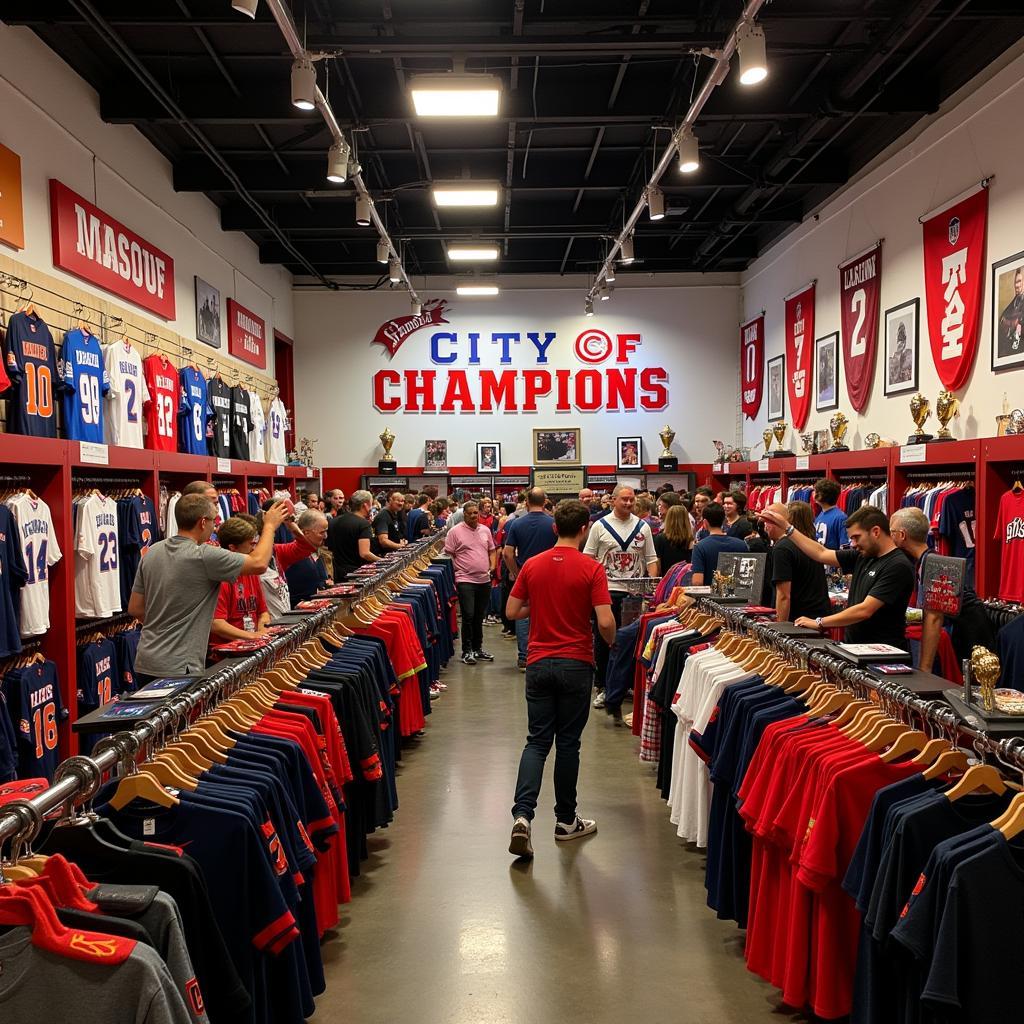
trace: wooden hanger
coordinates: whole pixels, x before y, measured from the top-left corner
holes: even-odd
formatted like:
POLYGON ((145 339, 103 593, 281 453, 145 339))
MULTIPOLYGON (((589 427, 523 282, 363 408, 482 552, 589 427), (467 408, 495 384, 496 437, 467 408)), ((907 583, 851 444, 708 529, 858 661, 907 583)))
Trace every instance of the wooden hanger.
POLYGON ((949 741, 943 738, 937 738, 929 741, 912 761, 912 764, 926 766, 933 764, 938 756, 952 749, 949 741))
MULTIPOLYGON (((923 778, 929 781, 936 779, 952 771, 958 771, 963 772, 967 767, 967 753, 957 748, 951 748, 939 753, 936 760, 923 773, 923 778)), ((918 764, 918 758, 913 762, 918 764)), ((919 756, 923 757, 924 751, 919 756)))
POLYGON ((987 789, 994 794, 1001 794, 1005 792, 1006 786, 999 772, 992 766, 984 763, 974 765, 967 769, 962 778, 949 790, 945 791, 945 796, 952 802, 981 789, 987 789))
POLYGON ((1024 793, 1018 793, 1011 801, 1006 811, 991 823, 992 827, 1000 831, 1007 840, 1011 840, 1024 831, 1024 793))
POLYGON ((177 806, 179 802, 178 798, 166 790, 153 775, 143 769, 122 778, 109 802, 116 810, 120 810, 136 799, 150 801, 166 808, 177 806))
POLYGON ((890 763, 909 753, 921 753, 930 742, 928 736, 921 730, 905 730, 896 740, 882 755, 883 762, 890 763))
POLYGON ((157 754, 151 760, 146 762, 146 771, 152 774, 163 786, 190 791, 197 789, 197 780, 185 771, 168 756, 166 749, 157 754))
POLYGON ((878 753, 888 747, 906 731, 906 726, 898 722, 889 721, 877 727, 863 742, 866 748, 871 752, 878 753))

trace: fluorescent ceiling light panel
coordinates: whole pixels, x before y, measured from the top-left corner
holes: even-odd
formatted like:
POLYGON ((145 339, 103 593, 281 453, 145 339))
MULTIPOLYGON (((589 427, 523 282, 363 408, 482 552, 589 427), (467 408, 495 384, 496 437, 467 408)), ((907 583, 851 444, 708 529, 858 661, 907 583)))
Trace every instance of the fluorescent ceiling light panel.
POLYGON ((431 190, 434 202, 437 207, 478 207, 497 206, 501 189, 496 183, 456 182, 454 183, 434 184, 431 190))
POLYGON ((497 260, 499 256, 498 246, 486 244, 468 244, 464 245, 449 245, 447 249, 448 259, 454 261, 490 261, 497 260))
POLYGON ((410 89, 416 115, 423 117, 492 117, 498 114, 501 91, 501 81, 495 76, 483 74, 437 74, 416 76, 411 80, 410 89))
POLYGON ((456 293, 461 296, 494 296, 499 294, 499 287, 494 284, 465 284, 457 286, 456 293))

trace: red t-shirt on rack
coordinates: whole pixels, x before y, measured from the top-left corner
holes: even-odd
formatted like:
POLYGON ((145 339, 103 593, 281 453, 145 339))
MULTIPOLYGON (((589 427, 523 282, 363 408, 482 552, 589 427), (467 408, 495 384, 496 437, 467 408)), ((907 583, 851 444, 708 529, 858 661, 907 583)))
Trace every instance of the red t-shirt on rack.
POLYGON ((1024 601, 1024 490, 1016 492, 1011 490, 1003 494, 998 507, 995 537, 1003 546, 1000 556, 1000 581, 998 595, 1000 599, 1016 602, 1024 601))
POLYGON ((182 401, 182 392, 178 371, 170 361, 160 354, 152 354, 143 361, 143 372, 150 395, 150 401, 145 405, 146 425, 146 448, 158 451, 177 451, 177 417, 182 401))

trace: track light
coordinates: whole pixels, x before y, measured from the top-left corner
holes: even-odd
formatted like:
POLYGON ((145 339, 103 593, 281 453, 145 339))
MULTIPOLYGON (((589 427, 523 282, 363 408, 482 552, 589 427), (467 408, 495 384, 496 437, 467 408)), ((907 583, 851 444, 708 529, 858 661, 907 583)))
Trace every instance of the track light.
POLYGON ((254 19, 258 6, 259 0, 232 0, 231 6, 233 10, 254 19))
POLYGON ((498 114, 501 91, 501 81, 496 76, 484 74, 442 74, 416 75, 411 81, 410 87, 415 113, 422 117, 492 117, 498 114))
POLYGON ((349 145, 343 137, 333 143, 329 149, 328 158, 327 180, 334 183, 341 184, 347 181, 349 161, 349 145))
POLYGON ((585 300, 585 316, 590 317, 594 316, 593 298, 589 296, 585 300))
POLYGON ((620 260, 623 265, 629 265, 633 263, 635 259, 633 238, 633 234, 628 234, 623 240, 620 246, 620 260))
POLYGON ((412 299, 411 304, 412 316, 420 316, 422 312, 422 303, 416 299, 412 299))
POLYGON ((356 203, 355 221, 358 226, 368 226, 371 222, 371 201, 369 195, 365 193, 357 194, 356 203))
POLYGON ((614 283, 616 279, 616 275, 613 261, 608 267, 605 274, 605 280, 610 284, 614 283))
POLYGON ((608 301, 610 298, 610 292, 609 288, 605 283, 599 286, 598 295, 599 301, 608 301))
POLYGON ((647 201, 650 221, 656 221, 664 218, 665 214, 665 203, 664 194, 658 185, 653 185, 648 188, 647 193, 647 201))
POLYGON ((684 173, 694 173, 699 167, 699 148, 698 141, 690 126, 686 125, 681 130, 677 138, 677 146, 679 158, 679 170, 684 173))
POLYGON ((766 43, 763 29, 750 21, 744 21, 741 27, 737 30, 736 43, 739 56, 741 84, 748 86, 760 83, 767 77, 766 43))
POLYGON ((392 258, 389 262, 389 283, 397 283, 402 280, 401 267, 399 260, 392 258))
POLYGON ((299 58, 293 62, 291 73, 291 97, 293 105, 300 110, 309 111, 314 110, 317 88, 316 71, 312 62, 306 58, 299 58))
POLYGON ((376 255, 377 262, 384 264, 388 264, 390 257, 390 248, 387 242, 383 240, 377 242, 376 255))

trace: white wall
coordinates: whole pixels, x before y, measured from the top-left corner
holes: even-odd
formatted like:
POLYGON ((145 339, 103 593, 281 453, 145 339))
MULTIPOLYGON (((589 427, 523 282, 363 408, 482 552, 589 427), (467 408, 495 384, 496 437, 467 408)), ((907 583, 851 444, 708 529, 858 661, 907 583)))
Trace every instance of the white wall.
MULTIPOLYGON (((0 243, 0 253, 119 303, 124 302, 52 267, 48 182, 54 176, 171 256, 176 264, 176 320, 166 325, 187 338, 195 338, 194 274, 220 289, 223 303, 231 296, 267 321, 271 340, 274 328, 294 337, 291 275, 281 267, 260 265, 256 246, 243 234, 221 232, 218 208, 203 195, 173 192, 171 166, 134 127, 104 124, 100 117, 98 96, 81 78, 28 29, 0 26, 0 141, 21 156, 26 238, 26 248, 19 252, 0 243)), ((217 356, 227 357, 226 312, 222 311, 222 344, 217 356)), ((273 346, 270 342, 267 373, 273 375, 273 346)), ((215 351, 197 343, 196 354, 215 351)))
MULTIPOLYGON (((816 338, 840 330, 838 264, 884 237, 880 312, 916 297, 922 298, 918 389, 934 403, 941 386, 931 357, 924 300, 922 229, 917 219, 987 176, 996 175, 990 190, 984 315, 973 373, 961 395, 961 416, 951 424, 955 438, 995 435, 995 418, 1006 392, 1012 407, 1024 404, 1020 371, 991 372, 991 264, 1024 249, 1024 134, 1017 130, 1024 104, 1024 58, 1021 46, 963 89, 943 110, 903 138, 862 177, 764 255, 742 276, 744 317, 766 310, 766 359, 784 353, 784 296, 817 277, 816 338)), ((914 429, 908 410, 909 394, 886 398, 883 394, 884 328, 880 325, 873 390, 862 415, 853 414, 841 371, 840 408, 852 421, 846 443, 861 449, 865 434, 874 431, 903 443, 914 429)), ((745 444, 758 444, 767 419, 767 394, 756 421, 744 420, 745 444)), ((812 407, 807 429, 825 428, 832 413, 816 413, 812 407)), ((935 433, 934 413, 926 428, 935 433)))
MULTIPOLYGON (((567 287, 530 287, 508 279, 499 298, 463 299, 444 289, 422 288, 422 298, 448 298, 447 324, 414 333, 391 358, 383 346, 370 343, 382 323, 410 312, 405 292, 333 293, 317 290, 295 294, 296 329, 303 342, 295 348, 296 403, 304 434, 317 439, 316 462, 324 466, 368 466, 382 455, 378 436, 387 424, 398 437, 393 453, 402 467, 422 465, 424 439, 441 438, 449 441, 449 465, 474 465, 477 441, 500 441, 504 466, 531 465, 532 428, 582 427, 582 457, 586 464, 614 465, 616 436, 641 435, 645 462, 655 462, 662 451, 657 432, 668 422, 676 431, 675 451, 681 462, 710 461, 712 437, 732 440, 736 429, 738 354, 734 339, 738 314, 738 288, 734 277, 695 278, 687 285, 672 287, 625 287, 622 275, 612 301, 599 304, 599 315, 587 319, 582 312, 585 284, 567 287), (557 334, 548 351, 550 368, 586 369, 573 350, 578 335, 589 327, 604 330, 614 338, 619 333, 639 333, 643 339, 629 366, 665 367, 669 376, 669 406, 665 411, 608 413, 554 412, 554 398, 541 398, 537 413, 409 414, 385 415, 374 409, 371 382, 378 369, 436 369, 442 379, 450 368, 430 362, 430 337, 436 331, 457 331, 459 359, 451 368, 468 369, 472 383, 479 368, 501 370, 499 346, 490 343, 492 332, 519 332, 523 338, 505 369, 522 370, 538 367, 536 352, 525 336, 531 331, 557 334), (469 366, 468 332, 480 333, 480 365, 469 366)), ((516 393, 522 399, 521 378, 516 393)))

